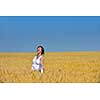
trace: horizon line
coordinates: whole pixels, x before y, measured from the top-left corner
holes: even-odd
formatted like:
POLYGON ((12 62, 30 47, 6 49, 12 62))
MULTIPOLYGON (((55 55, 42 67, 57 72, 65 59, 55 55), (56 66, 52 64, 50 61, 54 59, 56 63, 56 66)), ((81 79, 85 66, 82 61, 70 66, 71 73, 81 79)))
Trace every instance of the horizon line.
MULTIPOLYGON (((89 50, 86 50, 82 51, 48 51, 44 52, 47 53, 52 52, 50 53, 57 52, 100 52, 100 50, 96 50, 92 51, 93 50, 87 51, 89 50)), ((22 52, 18 51, 16 52, 14 51, 10 52, 0 52, 1 53, 35 53, 35 51, 24 52, 23 50, 23 52, 21 51, 22 52)))

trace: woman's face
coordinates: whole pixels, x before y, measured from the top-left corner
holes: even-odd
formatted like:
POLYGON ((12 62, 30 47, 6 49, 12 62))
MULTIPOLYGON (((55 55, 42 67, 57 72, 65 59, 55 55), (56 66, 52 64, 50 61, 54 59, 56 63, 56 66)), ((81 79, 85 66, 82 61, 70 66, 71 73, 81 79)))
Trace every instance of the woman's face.
POLYGON ((37 49, 37 54, 43 53, 42 52, 42 48, 40 47, 38 48, 37 49))

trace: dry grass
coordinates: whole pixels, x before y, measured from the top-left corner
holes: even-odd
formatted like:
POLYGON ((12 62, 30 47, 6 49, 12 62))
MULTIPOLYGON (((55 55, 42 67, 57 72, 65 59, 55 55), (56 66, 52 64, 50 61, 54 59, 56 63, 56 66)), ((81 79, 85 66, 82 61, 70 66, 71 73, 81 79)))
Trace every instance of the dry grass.
POLYGON ((44 64, 45 68, 45 72, 41 77, 40 74, 38 71, 32 72, 31 68, 33 56, 34 56, 34 53, 0 53, 0 82, 4 82, 9 83, 14 82, 14 83, 18 82, 18 83, 22 82, 26 83, 35 82, 50 82, 56 83, 54 82, 59 82, 78 83, 76 82, 80 83, 81 81, 81 83, 85 82, 89 83, 91 82, 95 83, 100 82, 100 52, 70 52, 54 53, 50 53, 50 52, 45 54, 45 62, 44 64))

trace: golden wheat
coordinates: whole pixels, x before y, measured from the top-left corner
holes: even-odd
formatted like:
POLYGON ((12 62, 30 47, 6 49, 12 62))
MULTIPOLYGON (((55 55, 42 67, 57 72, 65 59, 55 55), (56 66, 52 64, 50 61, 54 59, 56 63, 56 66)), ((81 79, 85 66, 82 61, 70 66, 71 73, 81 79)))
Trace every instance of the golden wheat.
POLYGON ((45 54, 45 62, 44 60, 45 71, 42 77, 38 71, 34 71, 34 72, 31 70, 32 60, 34 56, 34 53, 0 53, 0 82, 4 82, 9 83, 13 82, 14 83, 19 82, 17 83, 25 82, 23 83, 38 82, 49 82, 56 83, 54 82, 60 83, 58 82, 63 83, 67 82, 70 83, 81 83, 85 82, 90 83, 90 82, 95 83, 100 82, 100 52, 55 52, 51 53, 49 52, 45 54))

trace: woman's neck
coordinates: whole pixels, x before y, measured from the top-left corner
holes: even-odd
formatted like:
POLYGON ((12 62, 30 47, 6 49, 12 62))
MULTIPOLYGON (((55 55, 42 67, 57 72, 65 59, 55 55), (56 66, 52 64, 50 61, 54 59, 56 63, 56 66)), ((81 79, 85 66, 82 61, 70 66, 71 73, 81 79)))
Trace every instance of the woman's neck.
POLYGON ((41 53, 39 53, 38 55, 37 53, 37 58, 41 56, 41 53))

